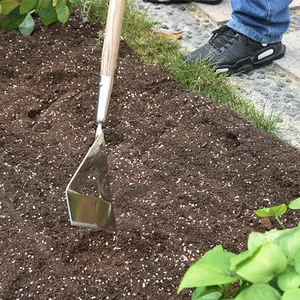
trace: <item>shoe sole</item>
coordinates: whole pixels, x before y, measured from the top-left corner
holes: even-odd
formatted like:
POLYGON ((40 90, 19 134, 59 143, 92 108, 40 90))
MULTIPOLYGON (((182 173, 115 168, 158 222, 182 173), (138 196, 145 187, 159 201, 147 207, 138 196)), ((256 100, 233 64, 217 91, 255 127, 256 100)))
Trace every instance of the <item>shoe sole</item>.
POLYGON ((260 66, 264 65, 273 61, 281 58, 285 55, 286 47, 286 46, 282 44, 280 50, 276 49, 274 45, 274 47, 270 46, 262 49, 256 53, 252 56, 249 56, 236 62, 234 65, 222 66, 222 68, 220 68, 216 67, 216 72, 219 73, 226 73, 230 75, 240 73, 246 73, 260 66), (268 53, 273 50, 273 52, 269 56, 268 53))

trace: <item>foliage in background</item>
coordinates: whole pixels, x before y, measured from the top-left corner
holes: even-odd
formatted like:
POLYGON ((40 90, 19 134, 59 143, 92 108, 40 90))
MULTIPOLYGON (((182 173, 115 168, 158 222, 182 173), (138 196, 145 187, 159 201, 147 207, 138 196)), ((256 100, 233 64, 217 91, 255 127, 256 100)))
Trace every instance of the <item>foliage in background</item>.
POLYGON ((109 4, 109 0, 72 0, 72 3, 78 8, 82 11, 86 18, 93 21, 98 21, 104 23, 106 20, 108 9, 109 4))
POLYGON ((37 12, 39 17, 44 25, 47 26, 55 22, 59 21, 64 24, 68 21, 72 8, 71 2, 68 0, 25 0, 21 1, 11 0, 0 0, 0 14, 5 16, 1 19, 0 28, 2 30, 10 30, 19 29, 22 34, 27 35, 31 34, 34 30, 35 26, 35 22, 32 16, 33 12, 37 12))
MULTIPOLYGON (((263 233, 259 233, 255 232, 251 233, 248 239, 248 250, 247 250, 236 255, 230 252, 225 252, 220 245, 207 252, 203 257, 190 267, 184 276, 178 290, 178 293, 187 288, 196 288, 192 295, 192 300, 225 300, 229 299, 242 300, 291 300, 300 299, 300 226, 294 228, 278 230, 273 230, 263 233)), ((284 204, 278 206, 256 210, 257 215, 262 217, 273 216, 277 217, 283 214, 287 211, 287 206, 284 204)), ((289 204, 289 209, 300 209, 300 197, 289 204)))

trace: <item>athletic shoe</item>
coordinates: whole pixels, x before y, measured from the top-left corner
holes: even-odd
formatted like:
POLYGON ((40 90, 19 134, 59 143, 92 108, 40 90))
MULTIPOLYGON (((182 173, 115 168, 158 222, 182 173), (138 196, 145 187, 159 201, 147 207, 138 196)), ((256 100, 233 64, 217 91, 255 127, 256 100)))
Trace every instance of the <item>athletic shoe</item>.
POLYGON ((284 56, 286 48, 281 42, 269 44, 262 44, 253 40, 225 25, 214 31, 213 30, 213 35, 207 44, 187 55, 186 59, 188 63, 193 63, 198 60, 207 60, 212 66, 216 68, 216 72, 220 73, 223 72, 231 74, 250 71, 256 67, 280 58, 284 56))

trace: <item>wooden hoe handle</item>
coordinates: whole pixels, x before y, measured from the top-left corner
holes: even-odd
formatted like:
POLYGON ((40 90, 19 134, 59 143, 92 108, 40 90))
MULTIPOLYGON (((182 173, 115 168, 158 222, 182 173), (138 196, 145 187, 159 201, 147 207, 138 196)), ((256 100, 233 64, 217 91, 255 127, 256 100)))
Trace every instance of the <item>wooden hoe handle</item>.
POLYGON ((101 72, 101 76, 108 76, 113 77, 116 66, 116 64, 119 48, 121 34, 122 26, 124 15, 126 0, 109 0, 109 7, 107 21, 106 25, 105 36, 102 53, 101 72))

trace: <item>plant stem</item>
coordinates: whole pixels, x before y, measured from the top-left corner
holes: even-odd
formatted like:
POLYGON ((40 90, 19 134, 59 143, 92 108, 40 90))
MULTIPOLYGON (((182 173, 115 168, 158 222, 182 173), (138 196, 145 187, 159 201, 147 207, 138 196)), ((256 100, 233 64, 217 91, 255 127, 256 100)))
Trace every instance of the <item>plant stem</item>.
POLYGON ((276 219, 280 226, 284 229, 285 229, 287 228, 283 225, 278 216, 275 216, 276 219))

